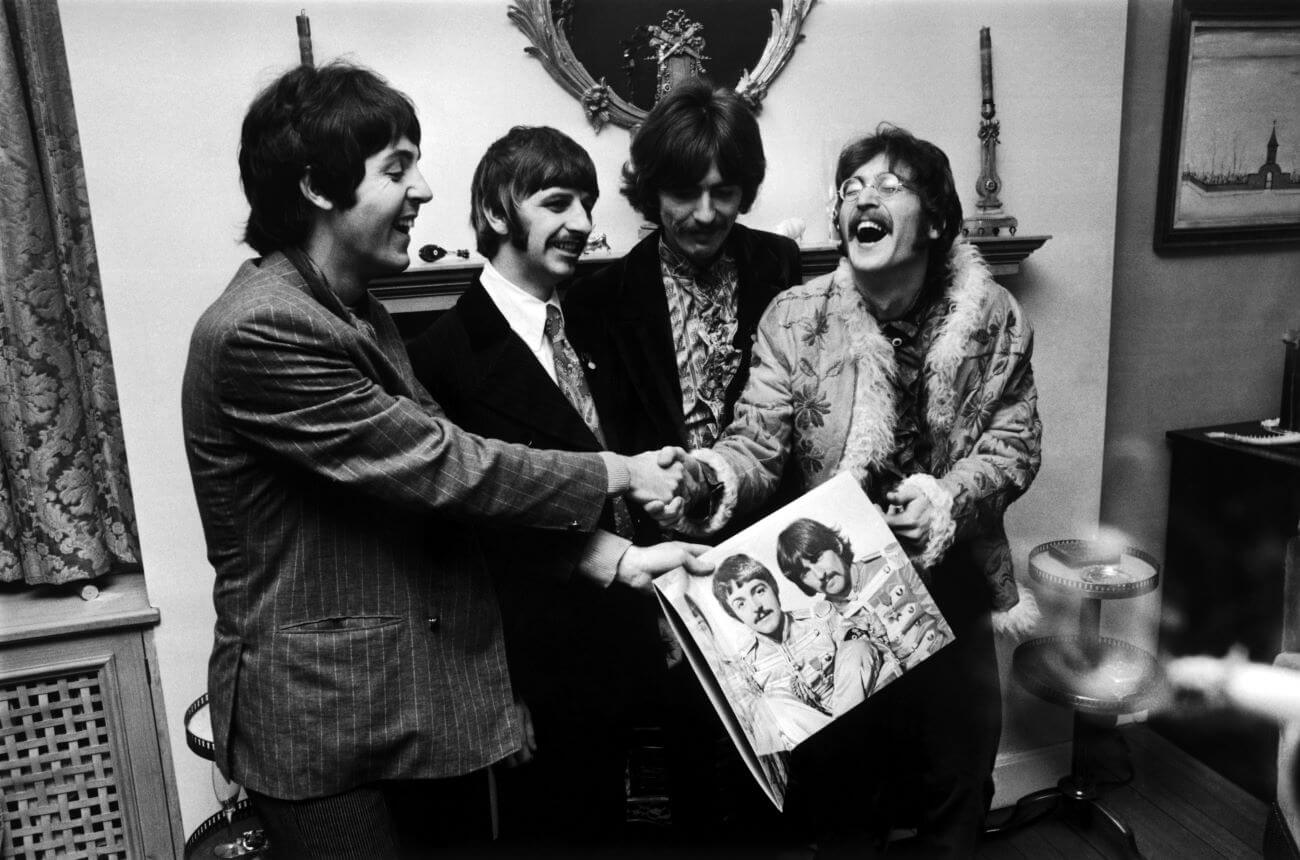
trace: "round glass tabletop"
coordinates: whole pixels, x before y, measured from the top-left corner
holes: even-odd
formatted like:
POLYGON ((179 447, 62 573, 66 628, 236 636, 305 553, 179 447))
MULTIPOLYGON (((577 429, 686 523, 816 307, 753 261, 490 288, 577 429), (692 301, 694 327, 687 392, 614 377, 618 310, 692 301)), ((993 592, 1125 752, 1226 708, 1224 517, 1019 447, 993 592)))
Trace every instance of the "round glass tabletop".
POLYGON ((1021 644, 1013 654, 1012 672, 1025 689, 1049 702, 1096 714, 1121 714, 1139 710, 1162 693, 1164 681, 1163 671, 1153 656, 1140 648, 1123 641, 1104 637, 1093 639, 1076 636, 1052 636, 1031 640, 1021 644))
POLYGON ((234 808, 232 820, 228 827, 224 814, 219 812, 201 823, 186 841, 185 852, 186 860, 210 860, 218 855, 213 852, 217 845, 234 843, 239 846, 239 858, 268 858, 271 853, 257 817, 248 800, 241 800, 234 808))
POLYGON ((1159 565, 1152 556, 1135 548, 1123 547, 1111 556, 1097 561, 1089 561, 1091 542, 1080 540, 1056 540, 1036 546, 1029 554, 1029 567, 1031 576, 1040 583, 1080 593, 1087 597, 1099 599, 1124 598, 1145 594, 1155 589, 1159 581, 1159 565))

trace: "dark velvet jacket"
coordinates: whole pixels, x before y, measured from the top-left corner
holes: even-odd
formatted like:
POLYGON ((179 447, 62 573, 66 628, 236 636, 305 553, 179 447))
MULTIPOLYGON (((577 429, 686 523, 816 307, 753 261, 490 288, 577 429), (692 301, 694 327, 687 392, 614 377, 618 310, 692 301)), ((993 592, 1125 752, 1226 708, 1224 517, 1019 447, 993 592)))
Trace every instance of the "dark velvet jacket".
MULTIPOLYGON (((686 445, 686 434, 673 336, 664 289, 658 249, 660 230, 644 238, 621 260, 575 282, 565 295, 566 332, 588 367, 588 376, 607 438, 614 450, 630 454, 667 445, 686 445)), ((748 378, 751 352, 759 319, 772 298, 786 288, 801 282, 800 250, 793 239, 736 224, 724 246, 736 262, 738 274, 738 325, 733 345, 742 353, 739 368, 726 393, 720 427, 730 424, 733 408, 748 378)))

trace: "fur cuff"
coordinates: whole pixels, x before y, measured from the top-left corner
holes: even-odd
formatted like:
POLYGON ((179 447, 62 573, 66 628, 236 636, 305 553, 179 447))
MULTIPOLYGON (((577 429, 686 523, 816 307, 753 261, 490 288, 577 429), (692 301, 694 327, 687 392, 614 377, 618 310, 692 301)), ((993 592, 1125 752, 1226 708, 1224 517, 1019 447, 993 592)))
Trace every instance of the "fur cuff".
POLYGON ((928 541, 925 547, 911 559, 919 567, 927 570, 936 566, 953 542, 955 535, 955 523, 952 516, 954 501, 948 490, 941 485, 937 479, 930 475, 917 473, 909 476, 901 483, 899 487, 912 487, 920 491, 930 502, 933 512, 928 541))
POLYGON ((995 633, 1018 641, 1022 640, 1036 628, 1041 618, 1039 607, 1032 591, 1022 585, 1019 590, 1020 594, 1019 601, 1009 609, 992 612, 992 622, 995 633))
POLYGON ((709 449, 696 449, 688 454, 711 468, 722 487, 722 496, 711 509, 707 520, 684 518, 674 530, 684 535, 697 536, 706 536, 714 534, 725 526, 730 520, 736 509, 738 496, 738 480, 735 472, 725 458, 716 452, 709 449))

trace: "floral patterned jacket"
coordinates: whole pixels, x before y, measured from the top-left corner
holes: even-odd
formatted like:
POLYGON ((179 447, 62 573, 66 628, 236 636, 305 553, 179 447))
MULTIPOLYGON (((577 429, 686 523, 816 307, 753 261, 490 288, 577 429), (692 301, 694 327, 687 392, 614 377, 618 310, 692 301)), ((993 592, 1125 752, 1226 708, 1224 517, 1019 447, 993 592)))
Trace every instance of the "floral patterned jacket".
MULTIPOLYGON (((912 560, 923 570, 937 564, 955 541, 964 542, 989 583, 993 609, 1008 611, 1020 601, 1002 517, 1007 505, 1026 490, 1039 469, 1041 429, 1031 363, 1033 333, 1016 300, 993 280, 976 249, 960 239, 949 254, 949 284, 926 316, 920 332, 924 354, 924 430, 930 434, 932 474, 913 474, 904 480, 926 494, 937 513, 928 544, 912 560)), ((750 379, 735 411, 735 419, 712 449, 692 452, 711 466, 723 484, 722 500, 703 530, 712 531, 724 525, 736 510, 749 510, 769 496, 787 463, 798 468, 806 491, 844 470, 852 472, 866 487, 869 466, 890 454, 895 443, 894 349, 860 299, 846 260, 837 270, 779 295, 765 312, 757 334, 750 379)), ((1026 614, 1036 612, 1027 600, 1026 614)))

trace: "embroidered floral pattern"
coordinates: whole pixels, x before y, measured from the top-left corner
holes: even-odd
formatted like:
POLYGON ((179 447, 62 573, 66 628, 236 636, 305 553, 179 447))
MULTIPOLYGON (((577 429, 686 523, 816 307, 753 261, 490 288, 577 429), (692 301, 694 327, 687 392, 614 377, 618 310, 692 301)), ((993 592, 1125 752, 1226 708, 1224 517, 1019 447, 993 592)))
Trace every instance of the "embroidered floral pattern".
POLYGON ((801 430, 805 430, 812 427, 822 427, 825 423, 825 418, 830 412, 831 404, 815 385, 807 385, 795 390, 792 394, 793 419, 795 426, 801 430))
POLYGON ((120 418, 80 148, 58 12, 56 4, 19 4, 14 37, 0 45, 0 51, 15 52, 3 62, 24 72, 17 84, 0 95, 0 114, 15 121, 0 123, 0 161, 9 166, 0 185, 0 234, 0 278, 8 295, 0 336, 0 451, 6 478, 0 485, 0 581, 59 583, 102 576, 117 562, 137 562, 139 555, 120 418))
MULTIPOLYGON (((856 297, 831 274, 775 298, 764 317, 749 384, 722 451, 732 446, 755 457, 765 469, 780 461, 780 440, 788 437, 789 455, 809 488, 847 468, 860 478, 889 461, 897 440, 898 401, 911 402, 917 472, 930 475, 951 502, 951 521, 972 540, 975 562, 987 576, 994 608, 1005 610, 1016 603, 1017 593, 1001 518, 1007 505, 1028 487, 1039 468, 1041 430, 1031 369, 1032 335, 1020 317, 1014 299, 991 281, 976 252, 960 243, 954 250, 954 275, 946 293, 926 310, 915 342, 922 364, 901 375, 894 349, 856 297), (899 384, 908 384, 908 397, 899 397, 899 384)), ((737 474, 750 467, 737 460, 737 474)))

